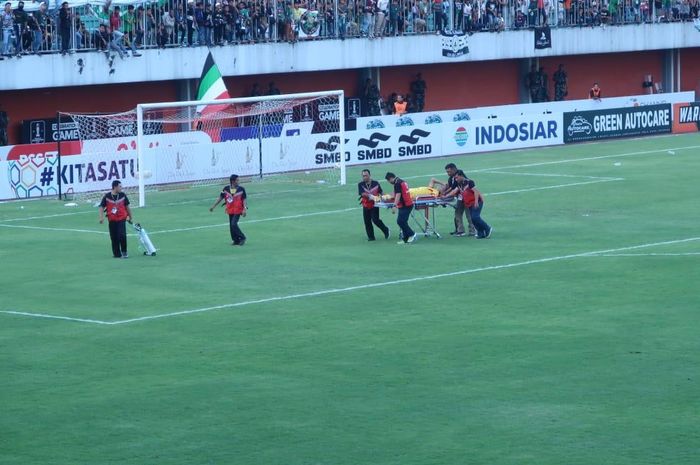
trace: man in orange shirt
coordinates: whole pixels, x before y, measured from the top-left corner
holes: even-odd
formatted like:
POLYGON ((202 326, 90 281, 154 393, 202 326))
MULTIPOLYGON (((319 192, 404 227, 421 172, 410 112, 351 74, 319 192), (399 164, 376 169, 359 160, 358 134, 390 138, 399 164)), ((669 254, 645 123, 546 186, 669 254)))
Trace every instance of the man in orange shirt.
POLYGON ((394 102, 394 113, 399 116, 401 116, 407 112, 407 103, 408 102, 404 101, 402 94, 398 94, 396 98, 397 98, 396 102, 394 102))

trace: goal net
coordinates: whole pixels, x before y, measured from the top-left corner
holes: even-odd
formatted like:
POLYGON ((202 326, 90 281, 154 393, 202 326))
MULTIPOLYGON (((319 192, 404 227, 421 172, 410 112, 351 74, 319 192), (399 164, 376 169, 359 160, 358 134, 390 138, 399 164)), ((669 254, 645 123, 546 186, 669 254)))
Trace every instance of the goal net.
POLYGON ((132 111, 106 115, 88 115, 64 113, 59 119, 77 127, 79 148, 73 143, 62 142, 61 159, 73 177, 65 177, 61 191, 89 201, 98 200, 102 192, 109 190, 112 180, 119 179, 127 192, 138 193, 140 206, 146 205, 149 192, 189 189, 226 182, 231 174, 237 174, 244 179, 329 185, 345 184, 344 129, 344 99, 342 91, 335 91, 220 100, 142 104, 132 111), (78 152, 79 157, 69 157, 70 152, 78 152))

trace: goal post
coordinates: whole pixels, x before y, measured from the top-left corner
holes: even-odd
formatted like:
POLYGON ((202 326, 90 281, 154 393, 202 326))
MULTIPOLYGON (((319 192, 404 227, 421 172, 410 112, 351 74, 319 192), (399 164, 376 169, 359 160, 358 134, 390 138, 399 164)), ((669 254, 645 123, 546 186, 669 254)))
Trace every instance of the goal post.
POLYGON ((208 183, 219 182, 230 174, 259 179, 273 176, 286 181, 345 185, 346 179, 344 91, 330 91, 198 101, 151 103, 138 104, 136 108, 136 150, 137 154, 139 205, 146 206, 146 193, 150 186, 174 183, 208 183))

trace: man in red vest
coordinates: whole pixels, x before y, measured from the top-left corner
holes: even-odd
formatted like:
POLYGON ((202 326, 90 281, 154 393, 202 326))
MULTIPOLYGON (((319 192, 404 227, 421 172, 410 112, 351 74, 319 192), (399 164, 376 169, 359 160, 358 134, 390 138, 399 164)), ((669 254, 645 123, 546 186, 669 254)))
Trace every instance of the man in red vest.
POLYGON ((99 221, 102 225, 106 213, 109 225, 109 230, 113 254, 113 258, 128 258, 127 247, 127 236, 125 223, 132 220, 132 215, 129 206, 130 203, 128 197, 122 191, 121 182, 117 180, 112 182, 112 190, 104 195, 99 207, 99 221))
POLYGON ((402 240, 398 244, 411 243, 415 240, 416 236, 415 232, 409 226, 408 222, 414 203, 411 197, 408 184, 391 172, 386 172, 385 179, 394 186, 394 206, 392 209, 392 214, 398 209, 397 223, 402 231, 402 240))
POLYGON ((374 198, 382 195, 383 191, 379 183, 371 178, 370 170, 364 169, 362 172, 362 180, 358 185, 358 192, 363 209, 363 215, 366 232, 368 237, 368 241, 374 241, 375 237, 373 223, 381 230, 387 240, 390 236, 390 230, 381 220, 379 214, 379 208, 375 206, 374 198))
POLYGON ((241 216, 245 217, 247 208, 246 200, 247 196, 245 189, 239 185, 238 175, 234 174, 230 176, 230 185, 224 187, 221 192, 217 200, 210 209, 210 213, 217 207, 222 200, 225 200, 226 211, 229 216, 230 233, 232 241, 232 245, 236 245, 243 246, 246 241, 246 237, 238 225, 239 220, 241 216))

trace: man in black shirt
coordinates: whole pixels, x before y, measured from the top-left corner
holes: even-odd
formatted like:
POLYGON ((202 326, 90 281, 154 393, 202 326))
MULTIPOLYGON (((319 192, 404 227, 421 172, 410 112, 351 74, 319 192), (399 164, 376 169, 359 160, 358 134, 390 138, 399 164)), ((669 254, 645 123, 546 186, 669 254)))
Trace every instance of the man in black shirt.
POLYGON ((390 237, 390 230, 381 220, 379 216, 379 208, 375 206, 374 198, 383 194, 382 188, 378 182, 371 179, 371 175, 370 170, 366 169, 362 171, 362 180, 358 185, 358 191, 363 209, 363 213, 364 223, 368 239, 368 241, 375 241, 373 222, 384 234, 386 240, 390 237))
MULTIPOLYGON (((454 192, 457 187, 457 181, 454 179, 458 169, 454 163, 450 163, 445 166, 445 170, 448 176, 448 181, 444 183, 434 178, 429 182, 429 187, 439 186, 441 196, 446 196, 449 192, 454 192)), ((459 237, 466 236, 463 221, 463 217, 465 214, 465 208, 463 202, 458 202, 455 206, 455 217, 454 215, 455 230, 449 234, 459 237)), ((472 222, 470 215, 466 213, 466 217, 468 221, 468 236, 475 236, 476 231, 472 222)))

